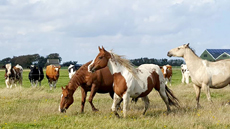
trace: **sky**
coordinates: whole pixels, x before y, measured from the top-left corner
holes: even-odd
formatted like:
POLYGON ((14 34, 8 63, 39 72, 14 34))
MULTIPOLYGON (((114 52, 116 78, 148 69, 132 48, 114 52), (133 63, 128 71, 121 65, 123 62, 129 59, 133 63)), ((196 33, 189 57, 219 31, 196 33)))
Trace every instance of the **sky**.
POLYGON ((171 59, 177 58, 167 58, 167 52, 171 49, 187 43, 193 48, 199 57, 205 49, 230 49, 230 0, 0 0, 0 45, 1 49, 0 60, 9 57, 33 54, 38 54, 45 57, 51 53, 58 53, 62 58, 62 62, 73 61, 78 61, 79 64, 83 64, 95 58, 98 53, 98 46, 102 46, 107 50, 113 50, 114 54, 125 55, 127 59, 132 59, 144 57, 160 59, 164 58, 171 59))

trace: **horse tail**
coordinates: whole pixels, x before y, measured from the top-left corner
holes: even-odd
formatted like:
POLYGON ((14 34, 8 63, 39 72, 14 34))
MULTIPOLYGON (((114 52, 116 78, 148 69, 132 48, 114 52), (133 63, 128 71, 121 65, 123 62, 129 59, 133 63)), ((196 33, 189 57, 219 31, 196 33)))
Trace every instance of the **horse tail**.
POLYGON ((169 105, 172 105, 178 108, 180 108, 180 103, 178 99, 176 98, 171 89, 168 88, 166 84, 165 86, 166 92, 167 98, 168 96, 169 105))

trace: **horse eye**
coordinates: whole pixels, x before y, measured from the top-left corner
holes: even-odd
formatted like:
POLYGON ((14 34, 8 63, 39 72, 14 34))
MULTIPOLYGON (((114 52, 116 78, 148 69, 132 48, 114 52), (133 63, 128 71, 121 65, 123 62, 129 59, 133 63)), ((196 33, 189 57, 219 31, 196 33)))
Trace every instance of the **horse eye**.
POLYGON ((66 96, 65 99, 68 99, 68 96, 66 96))
POLYGON ((102 59, 103 57, 104 56, 100 56, 99 59, 102 59))
POLYGON ((177 49, 180 50, 180 48, 177 49))

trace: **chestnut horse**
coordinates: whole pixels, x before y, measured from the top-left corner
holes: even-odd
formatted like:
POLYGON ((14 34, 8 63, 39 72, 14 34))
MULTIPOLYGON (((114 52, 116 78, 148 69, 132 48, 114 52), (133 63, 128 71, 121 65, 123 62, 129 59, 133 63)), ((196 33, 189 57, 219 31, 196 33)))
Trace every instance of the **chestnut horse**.
POLYGON ((171 110, 169 106, 169 105, 173 105, 179 108, 179 104, 177 99, 173 94, 171 90, 165 85, 163 75, 159 67, 159 66, 152 64, 145 64, 140 66, 136 69, 130 62, 129 60, 125 59, 118 55, 111 52, 106 51, 103 47, 101 49, 99 46, 99 53, 93 61, 88 67, 89 71, 94 72, 97 70, 104 68, 108 66, 110 71, 113 75, 114 79, 114 93, 115 91, 114 98, 112 108, 112 110, 118 118, 120 116, 117 112, 117 107, 122 97, 124 102, 123 105, 123 114, 126 118, 128 104, 129 102, 130 97, 136 99, 140 97, 144 101, 145 105, 145 108, 143 114, 144 115, 149 105, 149 99, 147 95, 151 92, 153 88, 157 91, 158 91, 160 95, 164 101, 167 106, 167 111, 171 110))
POLYGON ((170 57, 174 56, 175 57, 183 57, 190 72, 191 79, 194 84, 193 84, 196 94, 197 108, 201 107, 200 106, 199 101, 201 89, 202 87, 206 93, 206 94, 208 101, 211 101, 210 88, 219 89, 229 85, 230 83, 230 59, 221 60, 214 62, 212 62, 199 58, 189 46, 189 43, 170 50, 167 55, 170 57))
POLYGON ((79 85, 81 88, 82 97, 81 106, 81 112, 84 112, 84 106, 88 90, 89 91, 91 91, 90 93, 89 100, 88 100, 91 105, 93 111, 98 111, 98 109, 96 109, 92 102, 94 97, 96 93, 109 93, 112 99, 113 97, 114 92, 113 89, 113 78, 110 72, 109 71, 108 67, 105 68, 98 71, 94 73, 88 72, 88 66, 91 62, 91 61, 87 63, 80 67, 72 77, 65 89, 62 86, 62 93, 61 100, 59 108, 60 113, 61 112, 65 112, 73 102, 74 101, 73 96, 73 95, 75 91, 78 87, 79 85))

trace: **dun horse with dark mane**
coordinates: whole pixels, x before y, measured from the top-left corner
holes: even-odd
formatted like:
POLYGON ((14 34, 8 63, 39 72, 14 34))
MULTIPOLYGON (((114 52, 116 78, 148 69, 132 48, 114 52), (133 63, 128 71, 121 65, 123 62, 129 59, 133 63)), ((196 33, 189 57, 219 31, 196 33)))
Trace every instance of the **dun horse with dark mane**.
POLYGON ((170 57, 174 56, 175 57, 183 57, 185 61, 190 72, 192 82, 193 82, 194 87, 196 94, 197 108, 201 107, 200 106, 199 101, 200 96, 201 88, 203 88, 206 94, 208 101, 211 101, 210 88, 219 89, 228 86, 229 83, 230 85, 230 59, 220 60, 221 61, 212 62, 199 58, 190 47, 189 43, 170 50, 167 55, 170 57))
POLYGON ((81 112, 84 112, 84 106, 88 90, 89 92, 90 90, 89 102, 91 105, 93 111, 98 111, 98 109, 96 109, 92 102, 94 97, 96 93, 109 93, 112 99, 113 97, 114 92, 113 89, 113 78, 107 66, 106 68, 105 68, 98 71, 94 73, 88 72, 88 66, 91 62, 91 61, 87 63, 80 67, 80 69, 76 71, 76 72, 73 76, 68 84, 65 89, 62 86, 62 93, 60 105, 59 110, 61 112, 65 112, 74 101, 73 96, 74 93, 79 86, 81 87, 82 98, 81 107, 81 112))

